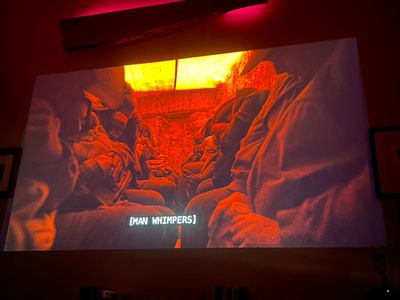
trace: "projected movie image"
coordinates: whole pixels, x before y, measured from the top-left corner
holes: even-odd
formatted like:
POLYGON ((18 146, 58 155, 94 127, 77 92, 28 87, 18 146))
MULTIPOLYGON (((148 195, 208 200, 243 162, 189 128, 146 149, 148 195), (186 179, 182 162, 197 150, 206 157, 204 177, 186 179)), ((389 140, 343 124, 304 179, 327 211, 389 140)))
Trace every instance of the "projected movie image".
POLYGON ((36 81, 23 144, 23 154, 13 201, 5 246, 8 251, 33 250, 138 249, 184 248, 351 247, 383 246, 385 242, 382 214, 379 201, 373 196, 367 129, 367 119, 355 39, 338 40, 259 50, 250 50, 91 70, 39 76, 36 81))

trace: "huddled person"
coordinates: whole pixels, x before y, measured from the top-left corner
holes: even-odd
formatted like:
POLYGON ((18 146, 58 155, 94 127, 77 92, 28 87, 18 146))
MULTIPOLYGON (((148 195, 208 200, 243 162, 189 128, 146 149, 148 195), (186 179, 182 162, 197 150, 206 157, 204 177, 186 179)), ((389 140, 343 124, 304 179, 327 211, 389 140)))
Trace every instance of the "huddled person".
POLYGON ((355 46, 350 40, 310 44, 301 51, 295 47, 288 47, 261 52, 250 61, 242 73, 248 72, 263 60, 271 60, 280 78, 266 97, 261 109, 251 124, 245 136, 241 141, 230 172, 232 181, 226 186, 200 194, 191 199, 186 208, 186 213, 196 213, 203 218, 201 226, 183 228, 182 247, 278 247, 282 246, 301 247, 359 246, 380 245, 384 243, 382 222, 378 203, 371 194, 368 161, 368 149, 362 105, 362 97, 355 46))
MULTIPOLYGON (((25 154, 21 164, 19 182, 14 199, 13 213, 11 217, 6 248, 12 250, 86 249, 113 249, 174 247, 177 237, 177 228, 173 226, 162 226, 149 228, 147 232, 127 226, 127 218, 131 216, 153 215, 158 216, 175 214, 160 203, 156 205, 144 205, 131 201, 132 195, 126 195, 126 182, 130 180, 129 166, 132 162, 132 152, 126 143, 116 141, 122 135, 125 127, 119 125, 130 119, 114 113, 109 124, 118 123, 116 127, 110 126, 95 113, 93 102, 85 92, 99 79, 96 71, 84 71, 42 77, 37 80, 25 141, 25 154)), ((127 96, 121 91, 121 97, 127 96)), ((161 195, 157 193, 157 197, 162 199, 161 195)))
POLYGON ((166 154, 161 154, 152 135, 149 127, 142 122, 138 123, 138 129, 136 133, 137 140, 135 153, 138 160, 138 176, 134 186, 137 188, 147 190, 154 190, 160 193, 165 198, 165 204, 172 209, 177 189, 177 182, 181 174, 176 169, 169 161, 169 156, 166 154))
POLYGON ((236 93, 235 97, 222 104, 216 111, 214 117, 209 120, 199 134, 195 134, 195 146, 193 151, 193 155, 182 165, 182 173, 184 181, 181 185, 181 189, 184 190, 184 207, 195 195, 227 185, 232 181, 230 172, 234 159, 235 155, 239 149, 241 139, 246 135, 252 121, 259 112, 269 93, 265 85, 264 89, 246 88, 239 89, 236 93))
POLYGON ((271 61, 277 73, 273 88, 266 82, 239 88, 233 97, 216 109, 212 117, 199 120, 193 130, 193 150, 185 162, 176 168, 167 153, 163 153, 147 122, 138 115, 135 93, 123 79, 123 69, 103 69, 40 77, 36 84, 25 140, 25 154, 21 163, 19 184, 16 190, 6 249, 23 250, 81 249, 171 248, 178 244, 184 247, 315 247, 383 245, 383 226, 379 208, 370 190, 368 147, 355 45, 350 39, 312 44, 302 48, 292 47, 258 51, 250 58, 239 76, 254 75, 259 64, 271 61), (150 226, 145 229, 127 227, 127 218, 131 216, 169 216, 177 213, 196 214, 201 222, 195 226, 150 226), (182 237, 178 241, 178 229, 182 237))

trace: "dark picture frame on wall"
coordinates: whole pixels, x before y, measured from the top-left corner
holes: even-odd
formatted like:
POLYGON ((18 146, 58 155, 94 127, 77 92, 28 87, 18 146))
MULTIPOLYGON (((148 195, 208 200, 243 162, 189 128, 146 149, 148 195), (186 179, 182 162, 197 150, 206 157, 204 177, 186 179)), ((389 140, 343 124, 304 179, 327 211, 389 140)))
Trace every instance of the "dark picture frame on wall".
POLYGON ((14 195, 15 186, 17 178, 18 170, 22 152, 22 148, 0 148, 0 198, 8 198, 14 195))
POLYGON ((381 199, 394 198, 400 198, 400 126, 392 126, 394 127, 374 128, 369 129, 369 136, 371 148, 375 187, 377 197, 381 199))

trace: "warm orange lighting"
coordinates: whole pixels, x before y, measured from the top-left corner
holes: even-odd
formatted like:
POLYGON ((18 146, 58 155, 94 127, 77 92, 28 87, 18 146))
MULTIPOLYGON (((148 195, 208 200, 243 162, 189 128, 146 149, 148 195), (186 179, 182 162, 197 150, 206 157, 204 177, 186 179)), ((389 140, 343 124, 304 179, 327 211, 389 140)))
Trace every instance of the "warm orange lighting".
POLYGON ((234 53, 229 53, 182 59, 178 60, 178 68, 176 89, 179 90, 195 89, 200 88, 215 88, 218 83, 224 82, 231 71, 233 66, 242 56, 244 52, 232 52, 234 53))
MULTIPOLYGON (((233 65, 241 59, 244 52, 229 53, 213 55, 191 58, 179 59, 177 65, 178 66, 176 84, 176 90, 183 90, 207 88, 215 88, 219 83, 224 82, 232 70, 233 65)), ((136 91, 174 90, 175 70, 176 61, 173 60, 158 62, 125 66, 125 79, 132 87, 136 91)))
POLYGON ((132 88, 136 91, 145 91, 166 90, 170 90, 174 88, 175 70, 175 60, 170 60, 168 61, 131 65, 124 66, 125 72, 125 81, 130 84, 132 88))

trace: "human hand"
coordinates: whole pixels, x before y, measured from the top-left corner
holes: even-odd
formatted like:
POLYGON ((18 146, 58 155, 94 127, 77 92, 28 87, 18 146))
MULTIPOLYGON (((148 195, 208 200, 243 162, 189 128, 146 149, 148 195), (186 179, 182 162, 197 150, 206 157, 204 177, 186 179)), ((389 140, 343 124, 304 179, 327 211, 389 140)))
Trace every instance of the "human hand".
POLYGON ((212 214, 210 218, 209 225, 209 229, 218 226, 219 219, 233 219, 236 215, 241 214, 250 213, 251 210, 246 203, 247 201, 247 196, 243 193, 239 192, 235 192, 230 195, 218 203, 212 214))
POLYGON ((209 246, 214 247, 214 246, 237 247, 275 247, 280 245, 279 227, 277 222, 261 215, 253 213, 251 209, 247 203, 247 199, 245 195, 241 193, 234 193, 219 203, 211 216, 209 224, 209 246))
POLYGON ((32 244, 33 249, 38 250, 50 250, 54 242, 56 233, 55 220, 56 213, 55 211, 47 213, 41 218, 37 218, 29 220, 26 224, 26 228, 30 239, 32 244))
POLYGON ((244 194, 239 192, 235 192, 230 195, 223 200, 218 203, 211 216, 208 224, 209 232, 209 247, 233 247, 232 240, 232 234, 230 230, 232 223, 233 218, 239 215, 250 213, 251 211, 250 207, 246 204, 247 200, 247 196, 244 194))
POLYGON ((232 244, 236 247, 261 247, 259 248, 268 247, 280 247, 280 237, 279 226, 277 222, 264 216, 253 213, 249 213, 251 214, 239 215, 232 220, 232 224, 230 229, 232 234, 232 244))

